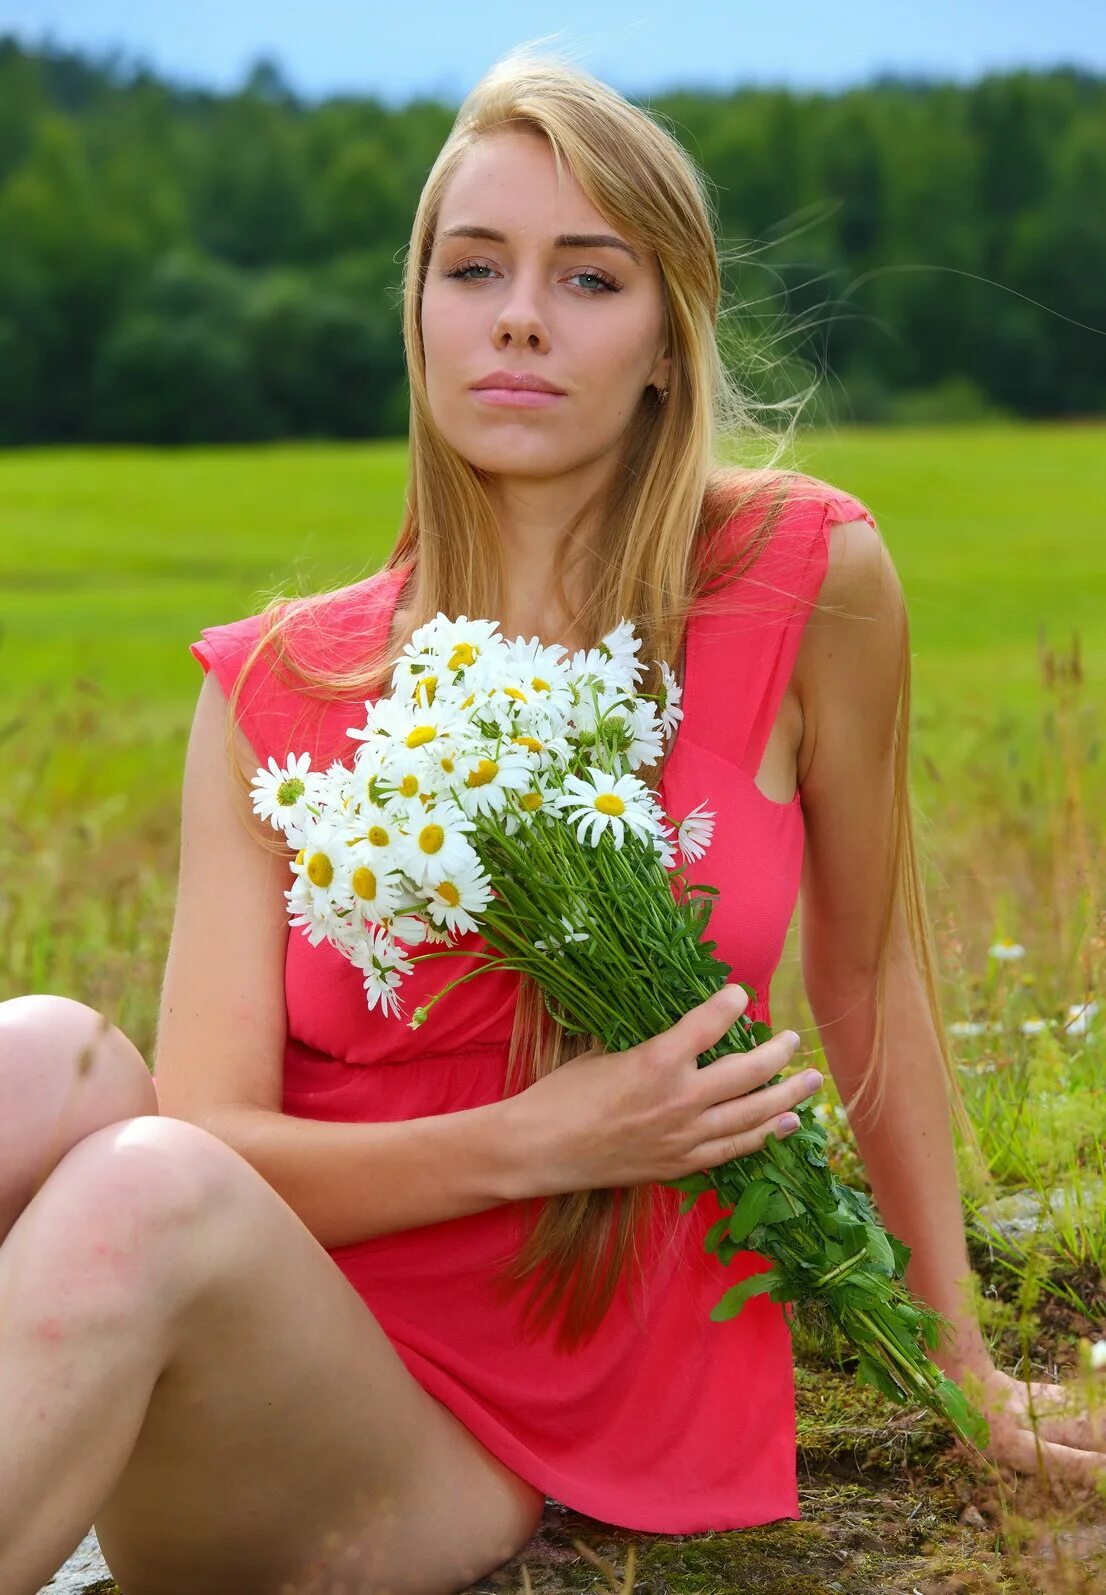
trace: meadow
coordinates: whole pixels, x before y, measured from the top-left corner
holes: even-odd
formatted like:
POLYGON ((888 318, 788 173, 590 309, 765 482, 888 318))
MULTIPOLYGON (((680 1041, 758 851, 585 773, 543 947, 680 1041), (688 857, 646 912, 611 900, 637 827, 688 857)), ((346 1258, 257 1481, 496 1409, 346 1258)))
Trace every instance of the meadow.
MULTIPOLYGON (((1037 1379, 1077 1377, 1089 1343, 1106 1335, 1106 1072, 1103 713, 1106 678, 1106 561, 1102 540, 1106 424, 1006 424, 912 430, 848 428, 806 435, 793 463, 860 497, 875 513, 907 594, 912 644, 911 787, 949 1037, 991 1175, 987 1185, 963 1173, 965 1209, 984 1325, 1003 1367, 1037 1379)), ((406 475, 406 445, 318 443, 223 448, 15 450, 0 454, 0 818, 7 852, 0 878, 0 999, 28 991, 60 992, 101 1008, 153 1059, 158 992, 173 913, 184 746, 202 673, 187 648, 203 627, 254 612, 272 592, 311 591, 360 579, 382 563, 400 522, 406 475)), ((854 1387, 848 1359, 820 1360, 797 1342, 801 1522, 689 1541, 635 1537, 551 1507, 539 1539, 487 1588, 883 1592, 1094 1590, 1106 1581, 1104 1506, 1026 1478, 1014 1490, 955 1455, 934 1422, 854 1387)), ((795 925, 772 989, 773 1022, 804 1034, 804 1061, 824 1069, 823 1111, 838 1165, 859 1185, 865 1178, 802 990, 795 925)))

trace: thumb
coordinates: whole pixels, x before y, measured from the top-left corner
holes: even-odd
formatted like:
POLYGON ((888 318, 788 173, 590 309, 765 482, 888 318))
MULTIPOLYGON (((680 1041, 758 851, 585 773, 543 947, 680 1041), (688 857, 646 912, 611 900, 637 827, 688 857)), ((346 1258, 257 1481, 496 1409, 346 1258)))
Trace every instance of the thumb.
POLYGON ((668 1050, 690 1055, 693 1062, 699 1055, 719 1042, 748 1005, 748 995, 740 985, 727 983, 709 997, 691 1009, 666 1031, 661 1033, 670 1043, 668 1050))

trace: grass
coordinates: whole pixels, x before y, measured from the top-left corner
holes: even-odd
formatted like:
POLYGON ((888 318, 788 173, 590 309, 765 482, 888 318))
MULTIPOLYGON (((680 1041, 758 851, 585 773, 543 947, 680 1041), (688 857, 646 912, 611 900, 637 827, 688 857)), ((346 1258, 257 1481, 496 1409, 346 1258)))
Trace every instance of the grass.
MULTIPOLYGON (((1075 1379, 1081 1343, 1106 1333, 1106 1012, 1072 1022, 1072 1006, 1102 1001, 1106 939, 1101 820, 1106 784, 1100 707, 1106 682, 1106 571, 1100 553, 1100 466, 1106 427, 1001 425, 948 430, 845 430, 808 439, 801 464, 865 500, 876 514, 903 582, 911 617, 914 682, 912 765, 915 814, 939 956, 944 1009, 969 1106, 987 1156, 993 1189, 963 1191, 981 1317, 1000 1364, 1025 1377, 1075 1379), (1067 1190, 1055 1230, 1011 1241, 995 1224, 995 1198, 1045 1199, 1067 1190), (990 954, 1003 937, 1025 949, 1014 959, 990 954)), ((0 808, 9 857, 0 884, 5 943, 0 999, 26 991, 64 992, 100 1008, 152 1058, 157 1000, 173 911, 183 750, 201 674, 187 647, 204 626, 252 612, 270 591, 334 586, 372 572, 387 553, 402 507, 407 457, 402 445, 301 445, 230 449, 14 451, 0 457, 0 738, 6 754, 0 808)), ((896 1409, 854 1384, 848 1359, 820 1360, 798 1341, 796 1370, 802 1519, 733 1534, 681 1537, 631 1535, 551 1504, 532 1546, 479 1588, 509 1590, 924 1592, 1092 1590, 1106 1578, 1106 1525, 1101 1504, 1023 1477, 1013 1486, 964 1462, 927 1415, 896 1409)), ((774 1021, 816 1036, 801 984, 794 925, 772 991, 774 1021)), ((863 1187, 864 1172, 828 1070, 813 1048, 838 1171, 863 1187)))

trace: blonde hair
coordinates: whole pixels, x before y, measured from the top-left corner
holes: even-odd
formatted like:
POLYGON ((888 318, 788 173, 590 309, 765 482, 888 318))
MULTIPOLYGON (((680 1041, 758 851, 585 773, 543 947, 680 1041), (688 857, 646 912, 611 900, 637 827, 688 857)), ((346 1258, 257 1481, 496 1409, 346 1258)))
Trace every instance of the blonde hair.
MULTIPOLYGON (((635 618, 643 660, 677 663, 689 612, 708 605, 753 565, 772 534, 784 503, 811 491, 810 478, 778 463, 790 446, 796 412, 782 434, 770 429, 723 361, 718 341, 722 283, 711 202, 702 176, 675 138, 657 120, 578 67, 520 48, 499 61, 467 96, 422 189, 404 269, 403 325, 410 392, 410 481, 401 528, 382 570, 407 568, 405 635, 360 641, 346 626, 340 643, 355 663, 345 672, 315 670, 286 645, 293 628, 327 636, 328 593, 270 601, 262 614, 261 634, 236 682, 228 719, 228 740, 243 680, 264 649, 309 696, 366 698, 384 686, 403 639, 436 614, 502 615, 507 583, 501 541, 480 472, 442 436, 429 406, 420 326, 423 289, 445 185, 474 142, 500 129, 524 131, 548 140, 560 176, 566 167, 597 210, 632 242, 657 253, 663 286, 664 326, 671 363, 667 404, 649 386, 625 432, 620 458, 600 500, 584 506, 556 551, 555 576, 564 608, 564 555, 586 514, 597 529, 579 633, 594 643, 624 616, 635 618), (749 530, 736 557, 712 550, 716 534, 736 516, 749 517, 749 530), (755 468, 718 464, 722 439, 765 451, 768 458, 755 468)), ((568 1193, 527 1203, 531 1227, 516 1257, 495 1280, 502 1297, 535 1276, 528 1313, 537 1333, 562 1312, 557 1344, 571 1349, 593 1333, 608 1310, 630 1253, 640 1265, 639 1240, 654 1217, 671 1245, 680 1226, 679 1193, 661 1184, 568 1193)), ((926 990, 954 1118, 978 1152, 944 1033, 935 974, 936 956, 919 873, 908 787, 910 641, 905 626, 894 760, 894 824, 890 878, 875 993, 875 1034, 860 1084, 847 1105, 850 1113, 871 1086, 876 1110, 883 1093, 884 992, 900 914, 926 990)), ((521 976, 503 1095, 511 1095, 597 1043, 569 1035, 550 1019, 535 983, 521 976)), ((660 762, 638 773, 655 788, 664 768, 660 762)), ((656 691, 659 669, 642 686, 656 691)))

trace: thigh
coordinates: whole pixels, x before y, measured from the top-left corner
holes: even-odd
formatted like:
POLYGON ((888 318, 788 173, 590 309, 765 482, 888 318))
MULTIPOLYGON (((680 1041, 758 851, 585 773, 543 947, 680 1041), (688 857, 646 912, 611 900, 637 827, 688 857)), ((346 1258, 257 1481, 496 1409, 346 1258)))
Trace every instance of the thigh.
POLYGON ((256 1170, 229 1147, 196 1127, 162 1117, 159 1126, 178 1125, 181 1157, 203 1156, 214 1186, 212 1264, 175 1329, 173 1353, 154 1388, 134 1452, 94 1523, 106 1558, 126 1595, 223 1595, 231 1587, 246 1595, 309 1595, 336 1590, 443 1592, 462 1589, 516 1554, 535 1533, 545 1496, 492 1455, 460 1421, 413 1378, 369 1309, 307 1227, 256 1170))

